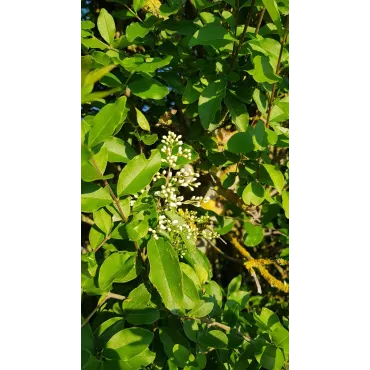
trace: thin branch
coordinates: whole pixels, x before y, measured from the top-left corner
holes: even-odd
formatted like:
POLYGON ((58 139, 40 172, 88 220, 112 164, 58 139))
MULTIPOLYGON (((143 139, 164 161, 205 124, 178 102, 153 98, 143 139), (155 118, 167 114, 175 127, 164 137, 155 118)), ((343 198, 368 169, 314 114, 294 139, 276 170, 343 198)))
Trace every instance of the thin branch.
POLYGON ((108 293, 97 306, 87 317, 83 322, 81 325, 81 328, 87 323, 96 312, 99 309, 106 303, 108 299, 112 298, 122 300, 126 299, 126 297, 124 296, 113 293, 108 293))
MULTIPOLYGON (((208 325, 208 327, 215 326, 220 328, 226 331, 230 331, 232 328, 229 326, 222 323, 220 323, 216 321, 205 318, 204 318, 200 320, 208 325)), ((250 342, 251 338, 247 335, 243 333, 242 333, 238 330, 236 330, 236 332, 239 336, 243 337, 246 341, 250 342)))
POLYGON ((258 22, 255 32, 256 36, 258 33, 260 28, 264 15, 266 9, 267 8, 263 7, 259 16, 258 22))
POLYGON ((102 240, 101 244, 93 251, 96 252, 111 238, 111 234, 107 235, 103 241, 102 240))
MULTIPOLYGON (((109 191, 112 198, 117 207, 120 214, 125 223, 127 222, 127 219, 123 212, 118 199, 115 195, 107 180, 103 180, 105 185, 109 191)), ((93 165, 100 175, 103 176, 103 175, 98 166, 94 158, 95 157, 91 157, 91 161, 93 165)), ((140 251, 140 248, 136 241, 134 241, 134 244, 136 249, 139 253, 144 263, 145 259, 143 255, 140 251)))
POLYGON ((81 221, 90 225, 93 226, 95 223, 92 219, 87 216, 83 214, 81 214, 81 221))
POLYGON ((240 51, 248 28, 252 17, 252 14, 253 8, 255 4, 255 0, 252 0, 248 15, 247 20, 244 27, 243 31, 241 35, 237 49, 235 53, 233 53, 232 58, 229 69, 229 73, 231 71, 233 66, 240 51))
POLYGON ((227 255, 213 243, 209 240, 207 239, 205 239, 215 250, 225 258, 231 261, 239 264, 243 264, 243 262, 237 259, 231 257, 227 255))

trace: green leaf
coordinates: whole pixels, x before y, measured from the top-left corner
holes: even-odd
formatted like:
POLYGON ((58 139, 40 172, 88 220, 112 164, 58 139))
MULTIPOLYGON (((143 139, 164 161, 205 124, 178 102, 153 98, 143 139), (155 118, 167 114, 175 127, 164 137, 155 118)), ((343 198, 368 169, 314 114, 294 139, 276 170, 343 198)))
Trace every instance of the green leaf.
MULTIPOLYGON (((195 246, 195 241, 187 238, 187 234, 181 230, 179 233, 185 245, 186 251, 184 257, 194 269, 198 272, 201 268, 203 269, 201 281, 202 284, 210 277, 212 276, 211 267, 209 261, 205 255, 195 246)), ((166 211, 165 213, 168 218, 172 221, 177 219, 179 227, 186 225, 185 220, 176 213, 172 211, 166 211)))
POLYGON ((242 277, 243 276, 239 275, 237 276, 231 280, 228 286, 228 297, 231 293, 236 292, 240 289, 242 281, 242 277))
POLYGON ((188 349, 180 344, 175 344, 173 348, 173 354, 176 361, 176 363, 178 363, 180 367, 184 368, 189 361, 190 354, 191 354, 188 349))
POLYGON ((138 214, 140 215, 134 215, 133 219, 128 223, 125 226, 125 230, 130 240, 137 241, 143 238, 147 235, 149 227, 149 225, 142 214, 138 214))
POLYGON ((263 121, 259 120, 258 121, 254 129, 253 141, 257 149, 258 150, 262 150, 268 146, 268 143, 266 130, 263 121))
POLYGON ((135 12, 139 12, 137 11, 139 10, 143 7, 147 0, 133 0, 133 8, 135 12))
POLYGON ((199 338, 199 341, 207 346, 214 348, 223 348, 227 347, 228 343, 228 339, 226 335, 226 334, 219 330, 210 330, 209 332, 199 338))
POLYGON ((199 333, 199 327, 197 321, 193 320, 185 320, 183 324, 183 326, 185 334, 191 341, 196 342, 197 342, 197 338, 199 333))
POLYGON ((276 26, 277 29, 280 36, 283 36, 283 29, 281 21, 278 7, 275 0, 262 0, 262 1, 272 20, 276 26))
POLYGON ((134 325, 138 325, 151 324, 159 319, 160 315, 158 309, 150 306, 151 295, 146 288, 144 282, 138 286, 138 287, 131 291, 127 299, 123 302, 122 307, 124 311, 125 317, 128 322, 134 325))
POLYGON ((210 83, 205 88, 202 92, 199 98, 198 107, 199 116, 201 121, 202 126, 207 130, 214 121, 215 117, 217 111, 221 109, 221 102, 225 95, 226 89, 226 80, 217 80, 210 83))
POLYGON ((97 25, 99 32, 103 39, 111 45, 113 44, 115 34, 116 30, 115 23, 113 18, 103 7, 100 12, 97 22, 97 25))
POLYGON ((255 181, 252 181, 247 185, 243 191, 242 196, 242 198, 245 204, 250 205, 251 203, 256 206, 260 205, 262 203, 265 198, 265 191, 263 186, 259 183, 255 181))
POLYGON ((108 162, 113 163, 119 162, 120 163, 126 163, 136 156, 137 154, 130 144, 116 137, 110 137, 104 141, 104 145, 107 149, 108 153, 108 162))
POLYGON ((148 256, 150 264, 150 268, 149 279, 158 291, 162 298, 164 304, 170 311, 182 309, 184 297, 183 292, 183 287, 182 274, 177 254, 170 243, 161 238, 156 241, 153 237, 148 243, 148 256))
POLYGON ((81 21, 81 29, 85 30, 87 29, 91 29, 95 27, 95 24, 93 22, 86 20, 88 21, 81 21))
POLYGON ((284 186, 285 184, 285 180, 283 175, 280 170, 275 169, 275 166, 273 165, 267 164, 263 164, 264 167, 268 173, 275 187, 281 195, 284 186))
POLYGON ((191 104, 198 100, 202 91, 203 91, 203 87, 201 85, 200 81, 195 82, 194 84, 190 78, 187 80, 187 84, 184 93, 182 97, 182 102, 185 104, 191 104))
POLYGON ((137 118, 137 122, 140 127, 144 130, 146 131, 150 131, 150 127, 149 123, 146 118, 145 116, 141 111, 136 108, 135 107, 137 118))
POLYGON ((111 215, 103 208, 101 208, 93 213, 93 218, 95 223, 97 227, 101 230, 107 235, 108 235, 111 230, 113 224, 111 215))
POLYGON ((123 253, 119 252, 117 253, 113 253, 106 258, 100 268, 98 280, 100 289, 107 290, 111 285, 114 282, 124 283, 134 279, 138 276, 139 271, 138 266, 136 262, 136 253, 131 253, 127 252, 123 253))
POLYGON ((100 370, 138 370, 144 368, 149 365, 155 360, 156 354, 147 348, 143 351, 135 356, 134 356, 127 360, 107 360, 102 363, 103 368, 100 370))
POLYGON ((160 83, 156 80, 149 77, 143 74, 142 77, 128 84, 128 86, 133 94, 138 96, 143 99, 150 99, 159 100, 165 97, 169 93, 169 89, 160 83))
POLYGON ((105 345, 113 335, 120 331, 124 329, 124 320, 120 317, 113 317, 109 319, 100 324, 94 331, 94 336, 96 339, 96 346, 100 349, 104 348, 105 345))
POLYGON ((154 335, 151 331, 142 328, 136 327, 132 327, 120 331, 114 335, 109 340, 106 345, 106 349, 104 353, 106 357, 126 361, 140 354, 148 348, 153 339, 154 335))
POLYGON ((174 353, 174 349, 177 350, 176 344, 180 345, 190 351, 190 347, 189 343, 185 337, 177 330, 172 328, 166 327, 160 327, 159 332, 160 339, 163 344, 164 351, 168 358, 172 361, 178 366, 183 367, 183 364, 177 360, 174 353))
POLYGON ((191 310, 191 311, 187 313, 187 316, 193 318, 201 318, 206 316, 212 311, 214 307, 214 303, 212 302, 206 302, 202 300, 191 310))
POLYGON ((255 69, 254 67, 253 76, 254 80, 259 83, 268 82, 266 83, 272 84, 275 82, 281 81, 281 77, 275 74, 273 69, 269 61, 269 58, 264 56, 258 55, 258 56, 254 57, 253 62, 255 69))
POLYGON ((244 227, 247 233, 245 238, 244 241, 245 245, 249 247, 256 246, 262 241, 264 236, 263 233, 263 228, 260 226, 256 226, 250 223, 246 223, 245 222, 244 227))
MULTIPOLYGON (((183 285, 184 299, 184 303, 183 305, 185 309, 193 309, 199 302, 199 296, 198 289, 196 285, 192 279, 185 273, 183 267, 184 264, 179 263, 181 264, 181 269, 183 273, 183 285)), ((191 269, 190 265, 189 268, 191 269)))
POLYGON ((234 225, 234 219, 230 217, 222 217, 220 222, 219 223, 220 226, 216 227, 215 230, 218 234, 222 235, 226 234, 231 231, 234 225))
POLYGON ((89 133, 88 143, 89 147, 96 145, 102 142, 112 135, 119 124, 126 118, 128 111, 126 108, 126 104, 127 98, 124 96, 118 99, 112 104, 108 104, 103 107, 93 119, 89 133))
POLYGON ((189 48, 198 45, 208 45, 212 46, 217 49, 218 48, 224 47, 234 41, 237 41, 224 27, 216 23, 207 24, 197 31, 194 34, 189 41, 189 48))
POLYGON ((283 354, 280 349, 273 345, 269 344, 265 342, 265 344, 260 346, 255 352, 255 357, 259 364, 264 368, 268 370, 281 370, 284 365, 284 358, 283 354))
POLYGON ((154 73, 157 69, 162 68, 170 63, 173 58, 173 56, 169 55, 162 59, 157 57, 155 58, 147 58, 143 63, 139 65, 136 71, 139 72, 150 73, 154 73))
POLYGON ((153 26, 157 19, 156 17, 151 15, 147 15, 147 17, 144 23, 135 22, 126 27, 126 35, 128 42, 132 42, 137 38, 144 38, 153 28, 153 26))
POLYGON ((285 212, 285 216, 289 219, 289 192, 287 191, 283 191, 282 194, 282 205, 285 212))
POLYGON ((262 113, 266 113, 268 105, 268 102, 266 97, 260 90, 256 88, 253 93, 253 99, 255 102, 259 111, 262 113))
POLYGON ((113 201, 109 192, 108 189, 104 188, 92 183, 88 183, 82 182, 81 189, 82 192, 81 197, 81 212, 84 212, 88 213, 93 212, 104 206, 111 204, 113 201))
POLYGON ((252 137, 248 129, 246 132, 240 132, 235 134, 230 138, 226 144, 226 149, 231 152, 239 154, 240 153, 248 153, 254 150, 254 146, 252 137))
MULTIPOLYGON (((101 179, 105 179, 113 177, 112 175, 103 176, 107 165, 108 157, 108 153, 106 147, 101 147, 98 153, 93 156, 93 160, 95 161, 97 168, 93 165, 92 160, 85 162, 83 159, 81 162, 81 179, 86 182, 89 182, 101 179)), ((92 155, 91 151, 88 155, 92 155)))
POLYGON ((248 112, 245 104, 235 97, 232 94, 228 93, 225 98, 225 103, 227 106, 231 114, 232 122, 235 124, 239 131, 244 132, 247 130, 249 123, 249 114, 248 112))
POLYGON ((151 181, 156 172, 160 169, 161 165, 161 155, 159 150, 153 150, 149 159, 146 159, 144 154, 141 154, 133 158, 125 167, 120 173, 117 185, 117 192, 119 197, 129 194, 134 194, 141 190, 148 185, 151 181))

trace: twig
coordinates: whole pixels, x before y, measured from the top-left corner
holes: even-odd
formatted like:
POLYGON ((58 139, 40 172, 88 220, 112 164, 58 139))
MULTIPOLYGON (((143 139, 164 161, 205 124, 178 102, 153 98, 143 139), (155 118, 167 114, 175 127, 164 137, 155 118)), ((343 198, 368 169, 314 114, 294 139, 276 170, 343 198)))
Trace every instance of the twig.
MULTIPOLYGON (((230 331, 232 329, 230 326, 220 323, 216 321, 205 318, 202 318, 201 321, 207 324, 208 327, 215 326, 220 328, 226 331, 230 331)), ((236 333, 240 336, 244 338, 245 340, 249 342, 251 339, 248 335, 244 334, 237 330, 236 329, 236 333)))
POLYGON ((107 235, 103 241, 102 240, 101 244, 93 251, 96 252, 111 238, 111 234, 107 235))
POLYGON ((139 21, 143 23, 143 20, 139 17, 137 13, 133 11, 130 7, 125 4, 122 4, 139 20, 139 21))
POLYGON ((250 273, 253 278, 255 281, 257 289, 257 292, 260 294, 262 294, 262 289, 258 278, 254 270, 252 268, 250 272, 250 273))
POLYGON ((233 53, 228 73, 229 72, 231 71, 234 64, 242 46, 246 33, 247 29, 249 26, 251 20, 253 8, 255 3, 255 0, 252 0, 248 15, 247 20, 244 27, 237 49, 235 53, 233 53))
POLYGON ((122 300, 126 299, 126 297, 124 296, 113 293, 108 293, 97 306, 87 317, 83 322, 81 325, 81 328, 87 323, 96 312, 99 308, 100 308, 106 303, 108 299, 112 298, 122 300))
POLYGON ((237 259, 231 257, 227 255, 213 243, 210 240, 206 239, 205 239, 215 250, 225 258, 229 260, 239 264, 243 264, 243 262, 237 259))
MULTIPOLYGON (((119 201, 115 195, 107 180, 102 180, 104 181, 104 185, 107 187, 114 202, 115 203, 122 218, 125 223, 127 222, 127 219, 123 212, 123 211, 120 205, 119 201)), ((103 175, 98 166, 94 158, 95 157, 91 157, 91 161, 93 165, 101 176, 103 176, 103 175)), ((140 251, 140 248, 136 241, 134 241, 134 244, 136 249, 139 253, 144 263, 145 259, 143 255, 140 251)))
POLYGON ((92 219, 87 216, 83 214, 81 214, 81 218, 82 222, 86 223, 92 226, 96 223, 92 220, 92 219))
POLYGON ((262 21, 264 16, 265 10, 267 8, 263 7, 259 16, 258 22, 255 32, 256 36, 258 34, 262 21))

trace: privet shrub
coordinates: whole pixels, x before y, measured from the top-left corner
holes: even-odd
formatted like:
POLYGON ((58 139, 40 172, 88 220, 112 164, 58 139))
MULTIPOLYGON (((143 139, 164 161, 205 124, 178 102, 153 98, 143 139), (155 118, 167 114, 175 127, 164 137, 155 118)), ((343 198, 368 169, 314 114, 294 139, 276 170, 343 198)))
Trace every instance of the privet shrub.
POLYGON ((82 369, 193 369, 288 369, 289 362, 287 304, 289 188, 288 159, 288 0, 169 1, 163 4, 157 0, 116 0, 99 9, 97 20, 91 15, 81 23, 82 47, 81 91, 82 95, 81 145, 82 277, 82 369))

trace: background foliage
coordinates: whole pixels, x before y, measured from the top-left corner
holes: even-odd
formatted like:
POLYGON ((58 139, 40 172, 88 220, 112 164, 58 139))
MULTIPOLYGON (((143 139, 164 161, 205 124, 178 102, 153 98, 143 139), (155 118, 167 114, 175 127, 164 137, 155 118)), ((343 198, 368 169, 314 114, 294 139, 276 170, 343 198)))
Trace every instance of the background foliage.
POLYGON ((289 62, 288 1, 265 0, 191 1, 120 1, 82 1, 81 42, 82 46, 81 79, 82 117, 81 123, 82 299, 82 369, 288 369, 288 306, 289 130, 288 66, 289 62), (198 173, 200 185, 193 188, 176 185, 177 195, 185 198, 200 197, 199 205, 185 203, 167 210, 155 194, 167 181, 169 165, 175 175, 182 168, 192 174, 198 173), (162 233, 156 239, 151 229, 159 230, 159 216, 165 213, 168 219, 189 225, 197 238, 189 241, 184 234, 162 233), (182 136, 182 148, 188 150, 190 159, 180 155, 177 143, 171 153, 178 156, 170 166, 162 141, 171 132, 182 136), (185 210, 198 212, 195 219, 189 218, 185 210))

